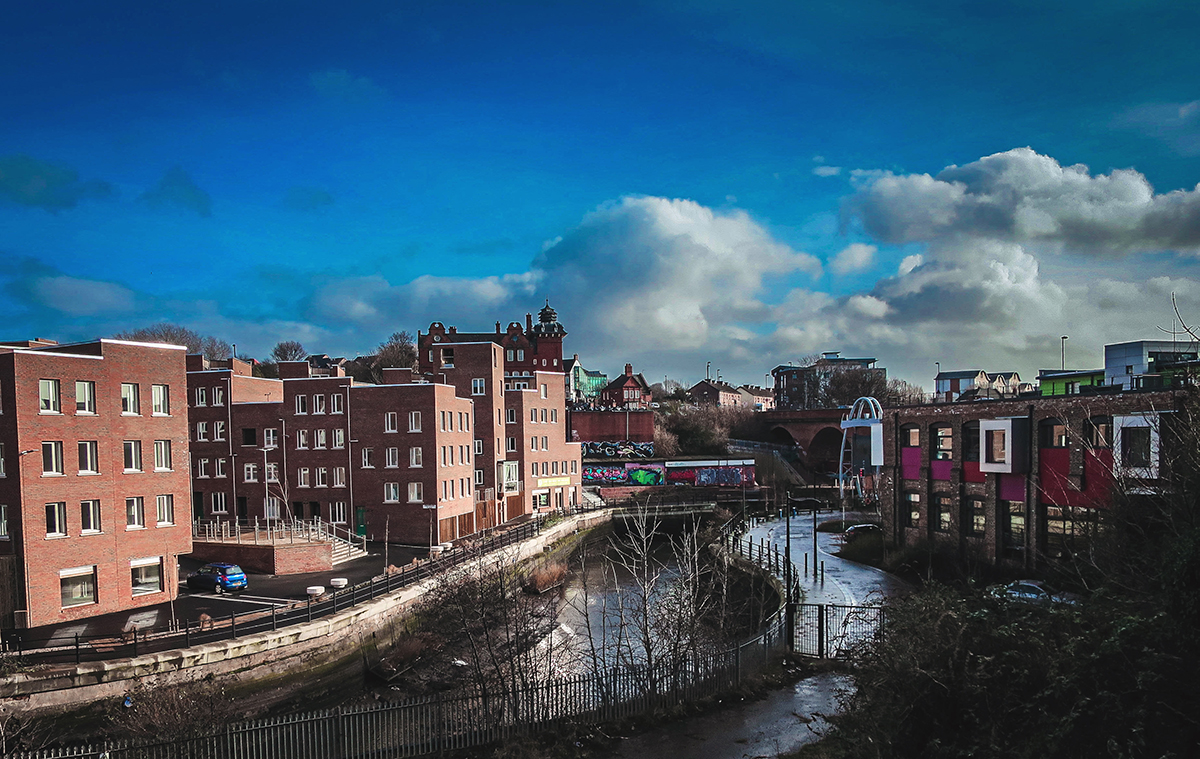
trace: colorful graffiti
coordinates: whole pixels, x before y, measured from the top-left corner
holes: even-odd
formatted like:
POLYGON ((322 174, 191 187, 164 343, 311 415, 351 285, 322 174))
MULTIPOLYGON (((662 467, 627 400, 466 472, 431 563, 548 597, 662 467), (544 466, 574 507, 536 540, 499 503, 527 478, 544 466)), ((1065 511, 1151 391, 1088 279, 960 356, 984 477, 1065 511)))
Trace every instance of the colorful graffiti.
POLYGON ((612 441, 587 441, 582 444, 583 448, 582 452, 583 458, 654 458, 654 444, 650 442, 612 441))
POLYGON ((755 480, 755 468, 752 464, 707 466, 668 466, 664 463, 626 463, 622 465, 588 464, 583 467, 583 480, 584 484, 617 485, 639 485, 644 486, 665 485, 730 486, 753 485, 755 480))

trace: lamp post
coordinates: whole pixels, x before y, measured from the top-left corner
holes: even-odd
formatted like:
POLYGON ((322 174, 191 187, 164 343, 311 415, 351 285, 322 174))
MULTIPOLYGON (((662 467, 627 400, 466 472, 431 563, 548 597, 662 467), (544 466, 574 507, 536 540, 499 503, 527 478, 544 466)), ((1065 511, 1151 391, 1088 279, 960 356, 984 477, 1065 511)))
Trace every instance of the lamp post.
POLYGON ((1060 368, 1065 371, 1065 344, 1068 339, 1068 336, 1064 335, 1060 337, 1060 349, 1061 359, 1060 368))
POLYGON ((936 372, 935 373, 935 389, 934 394, 935 400, 939 392, 938 381, 938 376, 940 376, 940 362, 935 361, 936 372))

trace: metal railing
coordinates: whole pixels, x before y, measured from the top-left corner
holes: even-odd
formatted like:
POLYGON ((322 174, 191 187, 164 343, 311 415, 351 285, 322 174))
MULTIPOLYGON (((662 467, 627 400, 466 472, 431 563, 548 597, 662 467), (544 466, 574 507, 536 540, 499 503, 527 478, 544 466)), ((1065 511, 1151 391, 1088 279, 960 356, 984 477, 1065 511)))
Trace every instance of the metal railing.
MULTIPOLYGON (((567 724, 606 722, 716 695, 737 688, 745 677, 766 667, 774 654, 789 647, 786 609, 779 608, 754 635, 725 651, 666 662, 654 668, 636 667, 614 669, 555 679, 528 687, 504 685, 485 691, 474 689, 456 694, 384 704, 324 710, 228 725, 205 737, 152 742, 109 742, 98 745, 71 746, 13 754, 12 759, 257 759, 261 757, 288 757, 292 759, 336 759, 354 757, 410 757, 474 747, 567 724)), ((725 548, 769 572, 776 572, 784 561, 777 547, 738 538, 735 527, 725 526, 725 548)))
POLYGON ((367 540, 365 536, 359 536, 343 525, 322 520, 318 517, 308 521, 296 518, 259 520, 256 516, 253 521, 245 524, 236 521, 215 519, 195 520, 192 524, 192 537, 194 541, 247 543, 256 545, 316 541, 344 543, 365 553, 367 540))

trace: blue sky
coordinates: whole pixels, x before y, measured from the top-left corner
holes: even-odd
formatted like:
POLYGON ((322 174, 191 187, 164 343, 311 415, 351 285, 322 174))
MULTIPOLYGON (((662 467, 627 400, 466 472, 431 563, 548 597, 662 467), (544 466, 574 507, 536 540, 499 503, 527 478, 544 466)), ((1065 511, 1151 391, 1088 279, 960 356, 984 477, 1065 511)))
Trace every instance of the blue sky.
POLYGON ((652 378, 699 379, 708 360, 733 382, 762 382, 769 368, 825 349, 878 357, 894 374, 929 387, 934 366, 1034 372, 1058 364, 1060 335, 1069 335, 1068 364, 1098 367, 1103 343, 1156 336, 1171 323, 1170 294, 1200 322, 1196 254, 1200 247, 1200 51, 1194 42, 1200 8, 1181 3, 489 3, 277 2, 246 0, 200 4, 128 3, 27 4, 7 11, 0 39, 0 309, 7 338, 83 339, 166 320, 219 336, 258 356, 282 339, 300 339, 311 352, 365 353, 392 331, 424 329, 434 319, 474 330, 520 318, 550 298, 586 365, 614 374, 628 360, 652 378))

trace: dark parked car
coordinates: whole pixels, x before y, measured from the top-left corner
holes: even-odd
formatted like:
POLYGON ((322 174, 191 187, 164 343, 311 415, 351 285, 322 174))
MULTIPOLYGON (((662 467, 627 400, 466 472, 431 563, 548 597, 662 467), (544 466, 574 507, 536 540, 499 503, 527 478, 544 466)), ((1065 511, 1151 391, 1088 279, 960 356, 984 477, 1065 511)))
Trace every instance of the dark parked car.
POLYGON ((211 563, 203 566, 195 572, 190 574, 187 579, 187 585, 189 589, 211 590, 217 593, 222 593, 228 590, 243 590, 248 588, 248 580, 240 566, 234 564, 218 563, 211 563))
POLYGON ((882 529, 879 525, 868 523, 863 523, 850 526, 844 531, 843 538, 843 543, 849 543, 867 535, 882 535, 882 529))
POLYGON ((1066 605, 1074 605, 1079 603, 1081 599, 1077 594, 1066 592, 1055 592, 1043 582, 1036 580, 1019 580, 1006 585, 992 588, 991 592, 995 597, 1039 606, 1066 605))

